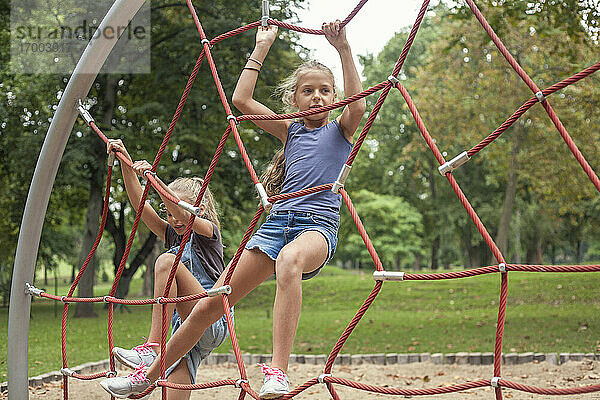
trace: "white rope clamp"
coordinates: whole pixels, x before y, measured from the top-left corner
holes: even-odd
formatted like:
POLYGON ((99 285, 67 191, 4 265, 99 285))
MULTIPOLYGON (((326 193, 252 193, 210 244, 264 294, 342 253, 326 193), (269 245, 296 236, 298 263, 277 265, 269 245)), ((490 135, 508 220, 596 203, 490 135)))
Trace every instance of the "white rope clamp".
POLYGON ((235 387, 237 388, 241 388, 241 385, 242 383, 249 384, 249 381, 245 379, 239 379, 235 381, 235 387))
POLYGON ((103 297, 103 302, 105 303, 109 303, 109 302, 108 298, 111 296, 107 295, 103 297))
POLYGON ((325 383, 324 379, 327 377, 331 377, 333 375, 329 374, 323 373, 319 375, 318 380, 319 383, 325 383))
POLYGON ((228 115, 227 116, 227 121, 232 120, 233 120, 236 125, 239 125, 239 122, 236 117, 232 114, 228 115))
POLYGON ((352 167, 345 163, 331 189, 333 193, 339 194, 339 190, 344 187, 344 185, 348 177, 352 167))
POLYGON ((499 387, 499 380, 501 380, 501 377, 493 377, 490 382, 491 386, 494 387, 499 387))
POLYGON ((405 273, 404 272, 390 271, 374 271, 373 276, 374 280, 379 281, 403 281, 405 273))
POLYGON ((65 303, 65 300, 66 296, 61 296, 60 301, 64 303, 65 303))
POLYGON ((167 380, 167 379, 162 378, 158 378, 154 383, 155 386, 157 387, 161 386, 158 384, 161 382, 165 382, 166 384, 167 380))
POLYGON ((542 91, 539 91, 535 93, 535 96, 539 102, 543 102, 547 99, 546 98, 542 91))
POLYGON ((79 113, 84 120, 84 122, 89 126, 93 121, 94 123, 94 119, 89 112, 84 106, 81 100, 82 99, 79 99, 77 109, 79 113))
POLYGON ((467 162, 470 158, 467 152, 465 151, 448 161, 439 167, 438 166, 438 170, 443 177, 446 173, 451 172, 455 169, 467 162))
POLYGON ((210 47, 210 40, 209 40, 205 38, 206 39, 202 39, 201 42, 201 44, 208 44, 210 47))
POLYGON ((163 304, 162 302, 164 299, 164 297, 160 296, 162 297, 157 297, 156 299, 156 303, 159 304, 163 304))
POLYGON ((25 284, 25 294, 41 297, 41 295, 44 291, 35 287, 27 282, 25 284))
POLYGON ((231 286, 229 285, 225 285, 217 288, 213 288, 207 291, 207 296, 210 297, 215 297, 222 294, 231 294, 232 290, 231 286))
POLYGON ((386 79, 392 83, 392 86, 397 87, 398 82, 399 84, 399 79, 396 77, 392 75, 391 75, 386 79))
POLYGON ((268 196, 264 187, 262 183, 258 181, 255 185, 257 191, 262 205, 265 210, 265 211, 270 212, 272 205, 268 200, 268 196))
POLYGON ((196 207, 182 200, 180 200, 177 204, 179 207, 197 216, 201 215, 202 212, 200 207, 196 207))
POLYGON ((68 376, 72 377, 75 373, 76 372, 69 368, 61 368, 60 372, 61 372, 62 375, 68 376))
POLYGON ((262 0, 262 9, 261 26, 264 27, 268 27, 269 13, 269 0, 262 0))
POLYGON ((499 272, 504 273, 506 272, 506 264, 504 263, 499 263, 498 268, 499 268, 499 272))
POLYGON ((108 378, 115 377, 117 376, 117 372, 115 371, 107 371, 105 375, 108 378))

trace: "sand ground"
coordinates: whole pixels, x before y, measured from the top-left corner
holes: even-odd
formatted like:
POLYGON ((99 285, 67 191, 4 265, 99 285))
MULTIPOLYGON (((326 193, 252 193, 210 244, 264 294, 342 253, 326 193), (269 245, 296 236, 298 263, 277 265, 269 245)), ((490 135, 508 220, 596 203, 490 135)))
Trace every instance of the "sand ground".
MULTIPOLYGON (((353 366, 335 366, 333 372, 334 376, 373 385, 408 389, 431 388, 491 378, 493 374, 492 366, 450 365, 438 365, 428 362, 399 365, 381 365, 365 364, 353 366)), ((557 366, 542 362, 511 366, 503 366, 503 379, 527 385, 548 388, 575 387, 600 384, 600 361, 588 361, 576 362, 570 361, 563 365, 557 366)), ((99 385, 99 381, 80 381, 71 379, 69 383, 69 399, 78 400, 96 400, 110 398, 99 385)), ((228 363, 201 367, 197 376, 197 383, 214 381, 222 379, 237 379, 239 375, 235 364, 228 363)), ((293 386, 298 386, 322 373, 322 366, 301 364, 291 364, 289 374, 293 386)), ((495 399, 491 386, 456 393, 431 396, 420 396, 417 398, 446 399, 495 399)), ((238 399, 239 390, 228 386, 223 388, 194 391, 191 396, 191 400, 212 399, 238 399)), ((62 400, 61 382, 30 389, 30 400, 62 400)), ((337 385, 336 390, 343 400, 365 400, 379 398, 405 398, 407 397, 376 394, 337 385)), ((324 384, 318 384, 297 395, 297 399, 311 400, 331 398, 324 384)), ((516 400, 533 399, 547 399, 550 397, 531 394, 504 388, 504 398, 516 400)), ((262 376, 258 367, 247 366, 249 380, 253 389, 258 390, 261 384, 262 376)), ((581 395, 552 397, 556 399, 600 399, 600 392, 581 395)), ((151 396, 150 400, 159 400, 162 396, 157 389, 151 396)), ((127 371, 119 371, 119 374, 127 374, 127 371)), ((7 398, 6 392, 0 398, 7 398)))

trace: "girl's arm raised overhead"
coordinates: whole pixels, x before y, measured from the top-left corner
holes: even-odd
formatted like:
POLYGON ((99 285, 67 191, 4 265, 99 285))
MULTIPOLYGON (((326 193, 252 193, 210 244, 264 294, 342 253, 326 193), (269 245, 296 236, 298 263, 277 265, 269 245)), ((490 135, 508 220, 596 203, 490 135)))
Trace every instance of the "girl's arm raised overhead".
MULTIPOLYGON (((171 201, 158 192, 165 206, 169 220, 169 224, 175 229, 179 225, 186 226, 191 216, 191 213, 181 208, 175 203, 171 201)), ((196 217, 194 220, 192 228, 194 232, 210 238, 213 237, 214 229, 212 222, 204 218, 196 217)), ((143 176, 145 171, 151 169, 151 165, 145 160, 140 160, 133 163, 133 168, 138 175, 143 176)), ((155 178, 161 186, 161 188, 172 196, 188 202, 194 203, 195 199, 181 199, 180 195, 172 190, 157 177, 155 178)), ((203 204, 199 206, 203 211, 205 207, 203 204)))
MULTIPOLYGON (((341 60, 344 84, 344 96, 350 97, 362 91, 362 85, 352 55, 351 49, 346 37, 345 28, 340 29, 340 20, 329 23, 323 23, 322 28, 326 38, 331 45, 335 48, 339 55, 341 60)), ((366 102, 364 98, 347 105, 338 119, 338 122, 346 138, 352 142, 352 138, 361 121, 366 109, 366 102)))
MULTIPOLYGON (((122 161, 120 164, 127 194, 130 202, 136 211, 139 207, 139 205, 143 191, 135 171, 132 167, 122 161)), ((152 206, 146 203, 143 209, 141 219, 152 232, 163 241, 165 240, 165 234, 167 222, 161 218, 152 207, 152 206)), ((119 152, 132 161, 123 143, 120 139, 113 140, 109 138, 107 145, 107 153, 114 151, 119 152)))
MULTIPOLYGON (((259 26, 256 36, 256 45, 243 70, 239 78, 232 97, 232 101, 236 108, 245 114, 262 115, 269 115, 276 114, 272 110, 254 99, 253 95, 259 72, 271 46, 276 38, 278 30, 277 26, 269 26, 265 28, 259 26)), ((253 121, 258 127, 270 133, 278 138, 285 143, 287 136, 287 130, 290 124, 290 120, 278 120, 274 121, 253 121)))

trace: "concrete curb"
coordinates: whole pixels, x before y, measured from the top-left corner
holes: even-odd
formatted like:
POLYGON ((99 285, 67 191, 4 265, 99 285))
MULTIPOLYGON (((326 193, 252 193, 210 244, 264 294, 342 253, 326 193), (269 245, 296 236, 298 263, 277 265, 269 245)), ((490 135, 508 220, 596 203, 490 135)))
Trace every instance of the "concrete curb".
MULTIPOLYGON (((494 360, 494 354, 490 352, 460 352, 456 353, 406 353, 400 354, 396 353, 358 354, 339 354, 335 361, 335 365, 356 365, 367 364, 384 365, 405 364, 423 362, 430 362, 434 364, 481 365, 492 365, 494 360)), ((539 353, 528 352, 524 353, 502 353, 502 365, 511 365, 546 362, 553 365, 559 365, 571 361, 578 361, 591 360, 600 361, 600 353, 539 353)), ((89 374, 109 370, 109 359, 96 362, 90 362, 70 369, 79 374, 89 374)), ((290 363, 318 365, 324 365, 327 359, 327 355, 314 355, 290 354, 290 363)), ((29 377, 29 387, 38 387, 48 383, 62 380, 63 376, 60 371, 54 371, 37 376, 29 377)), ((213 365, 236 362, 234 354, 228 354, 214 353, 205 359, 201 364, 208 365, 213 365)), ((243 360, 245 364, 270 363, 272 354, 243 354, 243 360)), ((7 382, 2 382, 0 386, 0 392, 4 393, 9 390, 7 382)), ((120 363, 116 360, 117 368, 121 367, 120 363)))

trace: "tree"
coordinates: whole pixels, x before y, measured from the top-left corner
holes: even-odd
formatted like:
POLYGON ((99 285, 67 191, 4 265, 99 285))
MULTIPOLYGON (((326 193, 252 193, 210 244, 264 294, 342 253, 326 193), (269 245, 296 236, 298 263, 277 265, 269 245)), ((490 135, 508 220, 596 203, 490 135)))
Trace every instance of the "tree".
MULTIPOLYGON (((398 270, 402 266, 411 265, 422 254, 422 218, 418 211, 405 201, 398 197, 373 193, 363 189, 353 195, 353 202, 364 226, 385 268, 389 270, 398 270)), ((373 266, 372 260, 351 216, 344 211, 339 234, 340 242, 336 257, 342 263, 350 261, 357 262, 362 266, 366 265, 373 266)))

